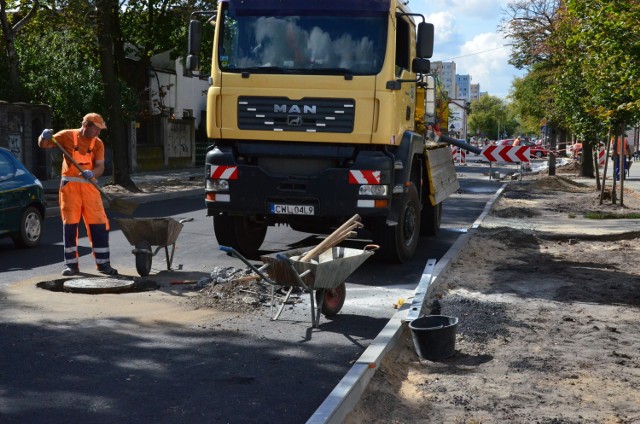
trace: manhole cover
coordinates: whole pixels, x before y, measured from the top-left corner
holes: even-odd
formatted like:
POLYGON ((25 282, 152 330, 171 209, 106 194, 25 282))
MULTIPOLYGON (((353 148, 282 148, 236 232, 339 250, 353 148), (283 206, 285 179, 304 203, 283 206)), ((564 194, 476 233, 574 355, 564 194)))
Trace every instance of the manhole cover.
POLYGON ((39 288, 55 292, 66 292, 90 294, 115 293, 129 293, 156 290, 160 287, 155 281, 134 277, 122 276, 114 277, 84 277, 67 279, 60 279, 40 282, 35 285, 39 288))
POLYGON ((63 282, 63 289, 73 292, 90 293, 118 293, 131 290, 134 284, 134 280, 130 280, 111 278, 77 278, 63 282))

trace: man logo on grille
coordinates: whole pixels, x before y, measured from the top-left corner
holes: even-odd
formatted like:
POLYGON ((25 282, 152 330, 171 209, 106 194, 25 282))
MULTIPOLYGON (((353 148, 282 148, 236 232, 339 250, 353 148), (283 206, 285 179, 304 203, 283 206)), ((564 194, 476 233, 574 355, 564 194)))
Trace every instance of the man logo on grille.
POLYGON ((302 117, 298 115, 288 115, 287 120, 287 124, 290 126, 301 126, 302 124, 302 117))

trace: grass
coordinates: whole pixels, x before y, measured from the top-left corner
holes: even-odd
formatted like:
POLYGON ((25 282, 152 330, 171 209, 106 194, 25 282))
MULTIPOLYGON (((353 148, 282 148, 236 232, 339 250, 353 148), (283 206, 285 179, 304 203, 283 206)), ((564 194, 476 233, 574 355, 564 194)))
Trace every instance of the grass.
POLYGON ((608 212, 585 212, 585 218, 590 219, 640 219, 640 213, 634 213, 620 214, 608 212))

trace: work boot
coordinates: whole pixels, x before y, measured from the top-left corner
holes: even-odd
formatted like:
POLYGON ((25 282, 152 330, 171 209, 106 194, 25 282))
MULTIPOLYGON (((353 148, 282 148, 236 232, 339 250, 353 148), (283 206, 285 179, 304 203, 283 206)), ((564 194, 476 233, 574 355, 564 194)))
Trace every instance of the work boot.
POLYGON ((112 268, 109 262, 97 266, 98 267, 98 271, 103 274, 110 275, 118 275, 118 271, 114 268, 112 268))
POLYGON ((79 269, 77 266, 67 265, 62 272, 62 275, 65 276, 71 276, 75 275, 79 273, 79 269))

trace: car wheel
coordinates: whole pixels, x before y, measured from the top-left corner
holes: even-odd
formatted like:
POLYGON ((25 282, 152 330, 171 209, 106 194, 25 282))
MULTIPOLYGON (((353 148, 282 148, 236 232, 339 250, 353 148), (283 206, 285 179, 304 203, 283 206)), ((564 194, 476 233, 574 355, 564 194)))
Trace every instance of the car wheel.
POLYGON ((40 241, 42 233, 42 225, 43 221, 42 216, 38 209, 32 206, 26 208, 22 215, 20 222, 20 227, 17 236, 13 237, 13 240, 16 245, 21 248, 32 247, 36 246, 40 241))
POLYGON ((539 151, 535 153, 535 156, 540 159, 541 158, 545 155, 542 154, 544 153, 539 151))

